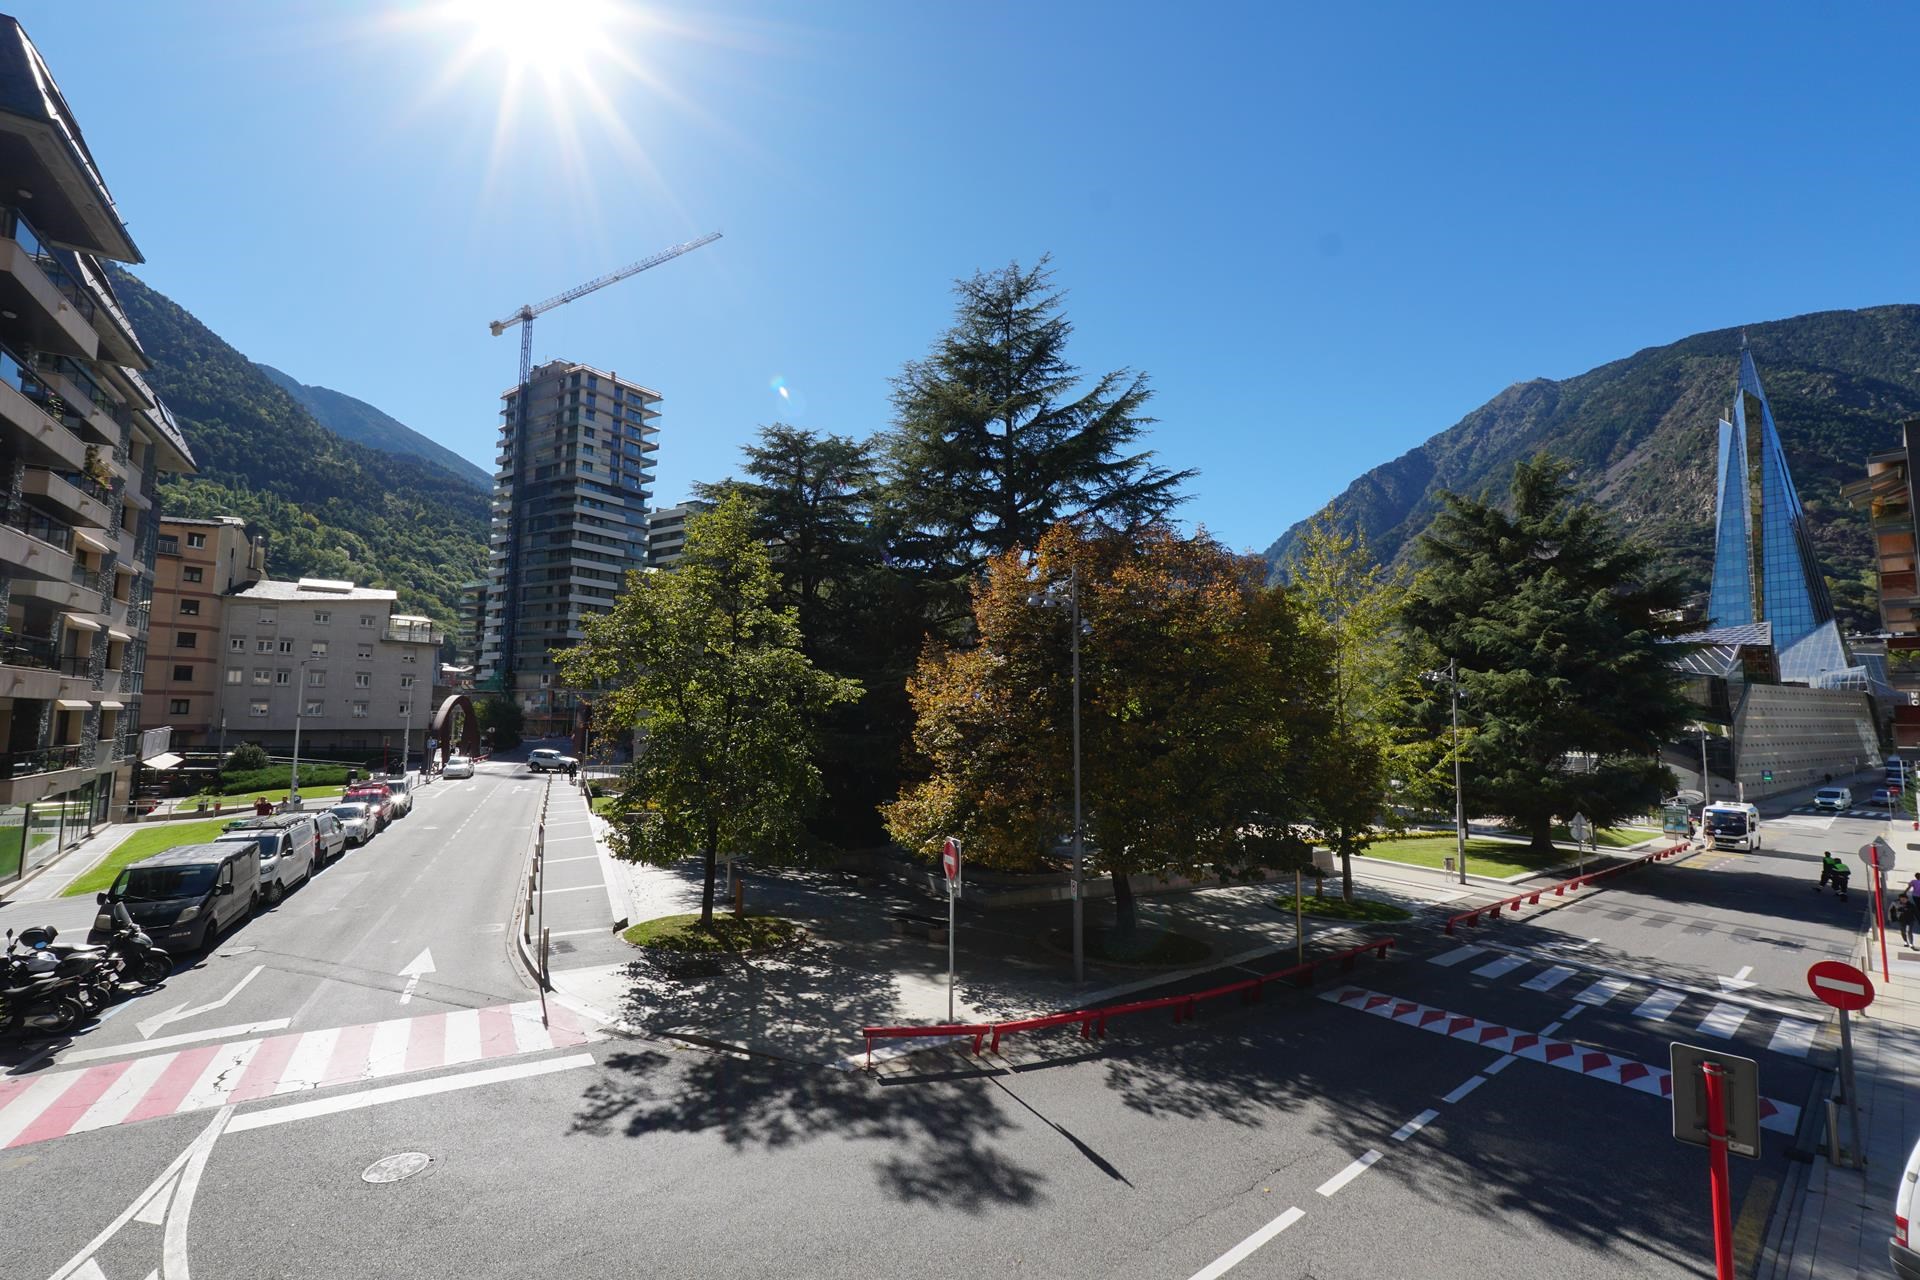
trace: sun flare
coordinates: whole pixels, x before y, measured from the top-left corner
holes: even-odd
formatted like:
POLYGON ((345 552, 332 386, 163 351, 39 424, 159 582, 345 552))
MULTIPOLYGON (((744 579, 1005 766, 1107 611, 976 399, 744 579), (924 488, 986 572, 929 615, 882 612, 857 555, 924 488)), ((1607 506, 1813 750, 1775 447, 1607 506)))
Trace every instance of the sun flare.
POLYGON ((588 73, 594 61, 608 53, 616 14, 612 0, 455 0, 446 8, 450 18, 470 25, 476 53, 499 58, 511 72, 532 72, 550 81, 576 78, 588 73))

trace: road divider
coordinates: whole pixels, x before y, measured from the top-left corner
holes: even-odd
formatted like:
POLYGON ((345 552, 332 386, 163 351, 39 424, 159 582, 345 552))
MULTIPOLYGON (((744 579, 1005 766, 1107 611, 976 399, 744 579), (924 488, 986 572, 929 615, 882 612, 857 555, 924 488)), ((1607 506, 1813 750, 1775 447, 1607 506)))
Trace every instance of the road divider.
POLYGON ((1497 921, 1503 911, 1518 912, 1522 905, 1539 905, 1544 895, 1563 897, 1570 891, 1590 887, 1597 882, 1618 874, 1666 860, 1687 851, 1690 845, 1683 843, 1649 853, 1628 861, 1552 885, 1526 891, 1450 917, 1445 922, 1444 931, 1452 936, 1460 926, 1473 927, 1478 925, 1483 915, 1497 921))
POLYGON ((1336 966, 1343 971, 1351 970, 1359 957, 1370 951, 1382 960, 1399 939, 1392 936, 1370 940, 1356 946, 1266 974, 1198 991, 1119 1004, 989 1023, 916 1026, 866 1026, 861 1029, 866 1041, 867 1064, 871 1066, 875 1040, 938 1040, 970 1037, 976 1057, 984 1048, 997 1053, 1003 1035, 1079 1025, 1082 1038, 1104 1037, 1110 1019, 1157 1010, 1172 1010, 1175 1023, 1192 1020, 1200 1003, 1239 994, 1244 1004, 1254 1003, 1267 985, 1284 981, 1300 987, 1310 986, 1321 969, 1336 966))

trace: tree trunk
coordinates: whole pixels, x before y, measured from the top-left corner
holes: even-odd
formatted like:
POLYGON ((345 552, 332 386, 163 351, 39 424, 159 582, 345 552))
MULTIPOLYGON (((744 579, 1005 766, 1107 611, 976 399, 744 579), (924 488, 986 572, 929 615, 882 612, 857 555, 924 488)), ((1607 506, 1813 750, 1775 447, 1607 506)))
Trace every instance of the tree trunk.
POLYGON ((1115 923, 1115 937, 1123 939, 1133 936, 1137 922, 1136 905, 1129 874, 1117 868, 1111 873, 1114 883, 1115 923))
POLYGON ((712 929, 717 869, 717 835, 709 833, 704 854, 705 870, 701 912, 701 926, 706 929, 712 929))
POLYGON ((1340 851, 1342 882, 1342 897, 1345 902, 1351 903, 1354 899, 1354 890, 1352 866, 1352 855, 1350 850, 1343 847, 1340 851))
POLYGON ((1555 852, 1552 835, 1552 820, 1551 816, 1533 818, 1530 823, 1531 835, 1530 850, 1543 856, 1552 856, 1555 852))

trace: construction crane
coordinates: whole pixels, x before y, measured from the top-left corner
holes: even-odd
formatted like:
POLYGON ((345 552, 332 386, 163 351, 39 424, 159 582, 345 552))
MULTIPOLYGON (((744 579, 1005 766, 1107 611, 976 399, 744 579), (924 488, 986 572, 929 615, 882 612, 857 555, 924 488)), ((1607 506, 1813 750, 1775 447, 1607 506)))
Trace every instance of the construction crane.
POLYGON ((520 325, 521 339, 516 401, 516 418, 512 451, 516 492, 510 500, 502 582, 500 652, 492 683, 499 692, 511 694, 511 679, 515 661, 516 602, 521 523, 526 486, 527 445, 533 321, 539 315, 676 258, 721 238, 721 233, 715 232, 674 246, 537 303, 523 305, 510 315, 488 325, 493 336, 502 336, 510 326, 520 325))

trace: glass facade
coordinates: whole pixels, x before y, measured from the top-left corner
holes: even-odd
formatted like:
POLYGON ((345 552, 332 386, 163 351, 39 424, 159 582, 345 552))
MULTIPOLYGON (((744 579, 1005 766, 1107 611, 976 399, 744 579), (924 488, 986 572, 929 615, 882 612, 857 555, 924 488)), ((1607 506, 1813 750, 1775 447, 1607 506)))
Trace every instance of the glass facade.
POLYGON ((1751 519, 1748 479, 1749 466, 1744 434, 1724 419, 1719 422, 1719 449, 1716 494, 1715 552, 1708 612, 1708 627, 1751 625, 1756 621, 1752 578, 1751 519))

